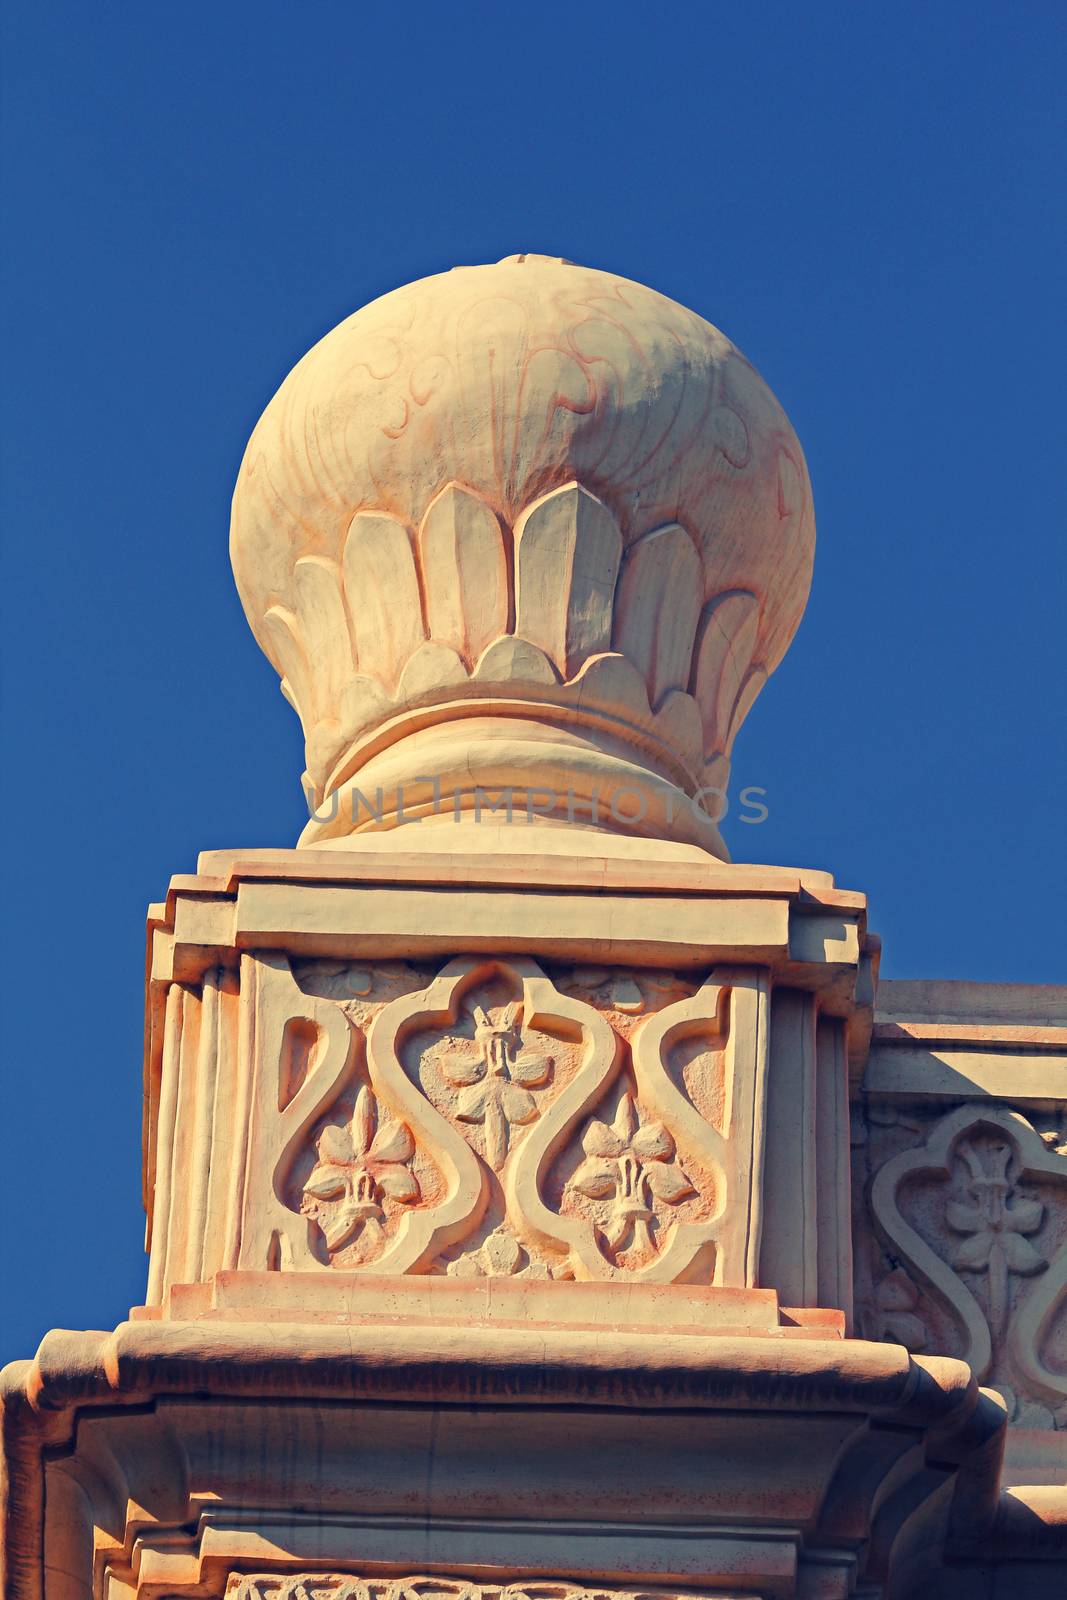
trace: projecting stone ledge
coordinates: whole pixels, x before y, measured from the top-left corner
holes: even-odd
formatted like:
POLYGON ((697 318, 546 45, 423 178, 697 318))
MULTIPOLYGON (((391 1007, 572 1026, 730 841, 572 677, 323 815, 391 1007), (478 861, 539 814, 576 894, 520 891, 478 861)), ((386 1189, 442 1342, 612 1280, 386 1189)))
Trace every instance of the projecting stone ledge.
MULTIPOLYGON (((4 1395, 13 1596, 37 1600, 32 1553, 43 1526, 49 1600, 80 1598, 90 1568, 117 1594, 222 1596, 234 1571, 284 1574, 401 1570, 416 1537, 433 1542, 435 1573, 501 1571, 540 1583, 564 1573, 605 1593, 604 1570, 631 1584, 754 1596, 849 1595, 859 1579, 877 1585, 906 1525, 915 1575, 948 1561, 945 1594, 963 1595, 974 1538, 993 1550, 1005 1415, 999 1398, 982 1394, 961 1362, 910 1358, 898 1347, 853 1341, 608 1330, 591 1340, 586 1330, 472 1322, 466 1329, 359 1317, 341 1327, 199 1321, 126 1323, 113 1334, 49 1334, 35 1361, 5 1369, 4 1395)), ((1054 1508, 1043 1514, 1039 1496, 1015 1493, 1014 1536, 1045 1562, 1065 1552, 1054 1508)), ((551 1285, 562 1306, 574 1286, 551 1285)))

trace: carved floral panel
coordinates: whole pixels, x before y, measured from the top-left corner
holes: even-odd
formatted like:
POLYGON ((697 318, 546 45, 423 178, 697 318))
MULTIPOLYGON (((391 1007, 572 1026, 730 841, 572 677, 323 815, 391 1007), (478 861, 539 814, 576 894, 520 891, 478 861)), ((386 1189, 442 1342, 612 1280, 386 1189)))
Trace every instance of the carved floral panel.
POLYGON ((426 1273, 465 1277, 602 1278, 639 1275, 651 1281, 754 1283, 755 1233, 749 1222, 760 1178, 757 1128, 765 1059, 764 989, 755 972, 715 973, 705 982, 652 971, 562 967, 546 971, 527 958, 463 957, 437 970, 426 965, 253 960, 245 976, 255 1010, 252 1138, 240 1266, 306 1270, 322 1266, 375 1274, 426 1273))

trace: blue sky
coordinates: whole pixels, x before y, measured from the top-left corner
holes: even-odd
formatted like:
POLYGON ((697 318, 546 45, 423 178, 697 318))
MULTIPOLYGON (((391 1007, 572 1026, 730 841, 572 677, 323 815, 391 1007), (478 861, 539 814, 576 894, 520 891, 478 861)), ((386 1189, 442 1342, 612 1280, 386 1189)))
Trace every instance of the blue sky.
POLYGON ((206 847, 292 843, 301 825, 299 728, 245 625, 228 570, 228 504, 242 449, 261 408, 303 350, 351 310, 401 281, 525 250, 561 255, 650 283, 719 324, 764 373, 797 426, 814 480, 818 537, 813 595, 800 633, 737 743, 735 781, 767 789, 768 822, 724 827, 737 858, 826 868, 869 896, 887 975, 1065 982, 1064 448, 1064 11, 1059 3, 842 5, 452 4, 228 3, 174 7, 10 1, 6 22, 3 494, 5 597, 5 1111, 2 1278, 13 1299, 0 1325, 0 1358, 31 1354, 46 1327, 109 1327, 144 1296, 139 1149, 144 907, 206 847))

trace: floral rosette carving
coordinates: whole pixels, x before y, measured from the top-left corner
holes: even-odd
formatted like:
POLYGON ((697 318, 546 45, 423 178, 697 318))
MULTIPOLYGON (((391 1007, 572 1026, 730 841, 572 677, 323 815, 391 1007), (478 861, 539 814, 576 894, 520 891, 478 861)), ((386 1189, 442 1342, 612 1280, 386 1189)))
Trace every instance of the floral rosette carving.
POLYGON ((507 1157, 513 1129, 518 1129, 536 1119, 540 1109, 530 1089, 543 1087, 551 1077, 554 1060, 549 1054, 524 1048, 521 1033, 516 1026, 520 1005, 515 1003, 507 1007, 498 1022, 494 1022, 482 1007, 474 1006, 476 1057, 451 1051, 441 1059, 441 1072, 457 1091, 453 1113, 459 1121, 483 1126, 486 1160, 498 1172, 507 1157))
POLYGON ((598 1215, 598 1228, 609 1253, 616 1262, 629 1251, 643 1261, 658 1250, 654 1235, 659 1226, 657 1201, 672 1207, 697 1192, 676 1158, 675 1141, 662 1123, 652 1120, 641 1123, 630 1093, 623 1093, 612 1125, 593 1118, 581 1139, 585 1158, 565 1187, 593 1202, 598 1215))
POLYGON ((304 1184, 301 1209, 319 1224, 331 1260, 347 1247, 358 1247, 360 1257, 373 1257, 385 1244, 387 1215, 399 1207, 414 1204, 421 1198, 420 1185, 411 1167, 416 1147, 409 1127, 394 1118, 380 1123, 377 1102, 373 1092, 365 1085, 359 1089, 351 1122, 347 1126, 327 1125, 317 1140, 318 1161, 304 1184))
POLYGON ((951 1254, 952 1265, 958 1270, 986 1273, 988 1283, 990 1324, 996 1334, 1003 1332, 1010 1305, 1009 1284, 1011 1275, 1031 1276, 1044 1270, 1048 1263, 1026 1236, 1040 1229, 1046 1207, 1039 1201, 1018 1196, 1008 1170, 1014 1152, 1010 1146, 1001 1146, 989 1152, 964 1144, 959 1152, 968 1170, 969 1200, 949 1202, 945 1217, 953 1231, 966 1237, 951 1254))

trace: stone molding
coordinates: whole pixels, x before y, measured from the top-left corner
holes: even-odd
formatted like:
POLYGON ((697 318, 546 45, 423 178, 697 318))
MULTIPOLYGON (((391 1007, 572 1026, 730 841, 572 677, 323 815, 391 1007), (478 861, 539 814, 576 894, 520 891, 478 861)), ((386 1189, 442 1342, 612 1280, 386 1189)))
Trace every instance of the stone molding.
POLYGON ((95 1592, 141 1596, 221 1594, 231 1573, 278 1570, 271 1553, 285 1551, 285 1570, 395 1574, 414 1538, 434 1534, 437 1570, 452 1575, 510 1566, 546 1582, 559 1571, 562 1552, 578 1585, 627 1589, 626 1567, 643 1586, 687 1582, 704 1591, 780 1597, 820 1573, 827 1594, 846 1596, 862 1572, 875 1587, 905 1526, 924 1526, 932 1556, 994 1518, 1005 1415, 958 1362, 909 1358, 899 1347, 749 1333, 732 1338, 649 1329, 642 1334, 471 1326, 462 1340, 450 1327, 382 1322, 302 1329, 297 1343, 277 1324, 138 1322, 106 1335, 48 1335, 35 1362, 5 1369, 2 1386, 9 1471, 6 1506, 11 1600, 43 1600, 35 1554, 42 1538, 57 1600, 82 1592, 86 1558, 95 1567, 95 1592), (312 1458, 316 1514, 283 1511, 312 1458), (436 1473, 411 1507, 411 1474, 432 1438, 436 1473), (512 1457, 484 1445, 517 1427, 524 1447, 512 1457), (767 1460, 779 1463, 769 1498, 767 1460), (645 1469, 635 1477, 631 1462, 639 1448, 645 1469))
POLYGON ((307 1572, 287 1575, 275 1573, 232 1574, 227 1583, 224 1600, 732 1600, 721 1591, 693 1591, 675 1588, 581 1586, 565 1580, 530 1580, 507 1583, 488 1583, 421 1574, 392 1579, 361 1576, 307 1572))

